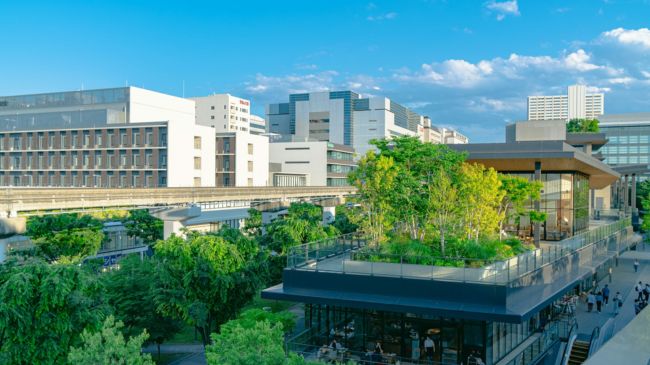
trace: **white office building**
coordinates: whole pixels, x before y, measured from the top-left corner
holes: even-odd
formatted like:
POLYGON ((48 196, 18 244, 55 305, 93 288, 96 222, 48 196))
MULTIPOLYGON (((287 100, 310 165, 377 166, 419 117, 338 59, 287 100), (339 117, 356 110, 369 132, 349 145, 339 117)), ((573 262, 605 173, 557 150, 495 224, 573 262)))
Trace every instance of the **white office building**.
POLYGON ((175 187, 214 186, 214 155, 215 145, 213 129, 195 124, 195 103, 190 100, 135 87, 115 88, 0 97, 0 186, 33 187, 175 187))
POLYGON ((250 123, 250 133, 253 134, 259 135, 267 133, 266 128, 266 123, 265 119, 257 115, 251 114, 249 119, 250 123))
POLYGON ((250 132, 250 121, 251 117, 250 110, 250 101, 245 99, 233 96, 229 94, 214 94, 208 96, 191 98, 196 104, 196 123, 202 125, 213 127, 217 133, 226 132, 237 132, 241 131, 246 132, 250 132))
POLYGON ((354 151, 351 147, 324 141, 292 141, 290 142, 274 142, 269 145, 270 151, 270 163, 278 167, 277 171, 271 172, 273 186, 344 186, 349 185, 347 179, 348 173, 355 169, 357 165, 354 159, 354 151))
POLYGON ((245 132, 216 133, 216 174, 215 179, 217 187, 227 187, 234 186, 238 187, 257 186, 265 186, 269 185, 269 140, 267 136, 257 135, 245 132))
POLYGON ((567 95, 541 96, 528 96, 528 120, 561 120, 582 119, 592 119, 597 118, 604 113, 604 94, 601 93, 589 94, 585 85, 572 85, 568 87, 567 95))
POLYGON ((331 92, 318 92, 299 94, 290 94, 288 103, 273 104, 267 105, 266 112, 268 125, 267 130, 272 133, 284 136, 294 136, 299 140, 308 140, 327 141, 341 145, 351 146, 359 156, 364 154, 373 147, 368 142, 373 139, 380 139, 406 135, 417 136, 417 128, 423 117, 407 108, 384 97, 361 98, 359 94, 351 91, 333 91, 331 92))

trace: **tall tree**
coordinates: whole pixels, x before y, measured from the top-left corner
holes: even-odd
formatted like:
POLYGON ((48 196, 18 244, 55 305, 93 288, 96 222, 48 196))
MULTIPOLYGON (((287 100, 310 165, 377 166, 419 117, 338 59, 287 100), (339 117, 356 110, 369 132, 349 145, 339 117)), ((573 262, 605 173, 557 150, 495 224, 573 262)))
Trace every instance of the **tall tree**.
POLYGON ((143 354, 141 351, 142 346, 149 335, 145 331, 138 335, 125 340, 124 336, 120 330, 123 326, 122 322, 118 321, 116 322, 113 316, 109 316, 103 323, 101 328, 98 332, 93 329, 85 329, 81 335, 82 345, 79 347, 72 347, 67 358, 69 363, 73 365, 92 365, 101 364, 124 365, 154 365, 150 354, 143 354))
POLYGON ((42 236, 33 240, 34 243, 38 249, 38 253, 42 255, 47 260, 51 262, 57 261, 66 262, 78 262, 86 257, 94 255, 98 252, 104 239, 104 235, 101 231, 97 231, 92 229, 78 229, 76 230, 68 230, 54 233, 54 234, 42 236))
POLYGON ((398 175, 399 171, 395 166, 394 160, 390 157, 382 156, 377 156, 373 151, 369 151, 359 162, 358 168, 349 174, 349 180, 351 184, 357 187, 358 200, 364 212, 364 214, 360 222, 360 226, 364 232, 368 233, 375 242, 381 242, 385 240, 386 232, 392 227, 393 221, 393 207, 391 203, 390 195, 394 193, 394 189, 397 183, 396 179, 398 175))
POLYGON ((508 175, 499 175, 499 179, 501 183, 500 187, 503 192, 503 197, 499 206, 498 211, 500 217, 499 226, 500 238, 505 223, 514 220, 518 222, 521 216, 527 215, 527 210, 533 209, 525 206, 533 203, 531 202, 540 199, 543 184, 539 181, 530 181, 523 177, 508 175))
POLYGON ((292 203, 289 208, 287 215, 274 221, 266 227, 267 232, 262 242, 272 249, 284 255, 290 247, 322 239, 339 234, 338 230, 332 226, 324 227, 322 223, 322 211, 320 207, 307 203, 292 203))
POLYGON ((69 348, 80 343, 79 335, 84 328, 97 329, 109 311, 109 307, 105 303, 104 290, 94 273, 90 273, 78 265, 49 265, 42 261, 32 259, 20 265, 14 265, 0 276, 0 363, 9 364, 52 364, 65 362, 69 348))
POLYGON ((478 242, 480 238, 497 232, 499 223, 505 213, 498 210, 499 206, 505 193, 501 188, 501 183, 497 172, 492 168, 486 168, 480 164, 464 164, 462 168, 462 176, 459 188, 459 193, 462 212, 462 230, 466 238, 478 242))
POLYGON ((429 185, 429 216, 432 224, 439 234, 441 253, 445 257, 445 244, 448 231, 452 229, 454 224, 458 222, 458 215, 460 211, 458 203, 458 189, 453 184, 452 180, 444 170, 440 170, 437 175, 436 179, 429 185))
POLYGON ((155 245, 156 255, 159 259, 156 271, 158 285, 155 291, 155 300, 158 311, 167 316, 182 320, 191 325, 195 326, 203 338, 204 344, 208 343, 210 334, 229 319, 233 318, 244 305, 251 300, 265 281, 268 274, 265 256, 261 258, 257 252, 242 253, 237 246, 218 236, 193 234, 184 239, 174 236, 155 245))
POLYGON ((135 336, 146 330, 150 335, 148 340, 157 344, 158 352, 160 357, 160 345, 171 338, 182 329, 182 322, 162 315, 156 309, 154 290, 158 285, 155 272, 157 265, 155 258, 146 258, 142 261, 138 255, 131 255, 120 261, 120 269, 108 273, 104 279, 107 291, 108 302, 112 306, 116 319, 124 323, 124 331, 127 335, 135 336))
POLYGON ((243 230, 245 234, 252 237, 256 236, 260 236, 262 232, 262 213, 258 210, 251 207, 248 211, 249 217, 245 221, 243 230))

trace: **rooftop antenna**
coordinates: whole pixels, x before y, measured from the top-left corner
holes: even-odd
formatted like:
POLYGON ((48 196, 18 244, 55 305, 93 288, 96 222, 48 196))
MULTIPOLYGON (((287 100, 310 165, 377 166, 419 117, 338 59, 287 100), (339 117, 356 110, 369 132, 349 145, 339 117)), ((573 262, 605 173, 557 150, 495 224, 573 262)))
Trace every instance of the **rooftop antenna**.
POLYGON ((81 86, 80 92, 81 91, 85 90, 84 89, 84 85, 82 81, 81 86))

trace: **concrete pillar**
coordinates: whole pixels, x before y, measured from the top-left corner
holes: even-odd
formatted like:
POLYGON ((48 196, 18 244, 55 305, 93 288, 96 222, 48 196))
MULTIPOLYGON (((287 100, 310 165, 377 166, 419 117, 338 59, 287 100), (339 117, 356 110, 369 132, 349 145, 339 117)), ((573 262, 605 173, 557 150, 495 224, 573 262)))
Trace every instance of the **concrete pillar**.
POLYGON ((629 205, 630 189, 630 185, 628 179, 628 175, 625 175, 625 180, 623 180, 623 210, 625 213, 629 212, 629 205))
POLYGON ((590 189, 590 205, 589 203, 590 214, 592 218, 595 218, 595 191, 594 189, 590 189))
POLYGON ((181 221, 177 221, 165 220, 164 222, 163 220, 164 225, 164 229, 163 236, 164 239, 168 239, 172 234, 174 234, 178 236, 182 236, 182 234, 181 230, 184 226, 182 222, 181 221))
POLYGON ((335 209, 337 208, 334 206, 324 206, 322 207, 323 213, 323 225, 328 225, 334 222, 336 214, 335 209))
POLYGON ((638 227, 639 225, 639 216, 637 207, 636 186, 636 173, 632 174, 631 185, 632 183, 631 190, 631 214, 633 227, 638 227))
MULTIPOLYGON (((536 247, 539 247, 541 236, 541 225, 539 222, 535 222, 533 226, 534 228, 534 243, 536 247)), ((535 161, 535 170, 534 177, 535 181, 541 181, 541 161, 535 161)), ((539 213, 540 210, 540 200, 536 200, 534 203, 534 210, 539 213)))

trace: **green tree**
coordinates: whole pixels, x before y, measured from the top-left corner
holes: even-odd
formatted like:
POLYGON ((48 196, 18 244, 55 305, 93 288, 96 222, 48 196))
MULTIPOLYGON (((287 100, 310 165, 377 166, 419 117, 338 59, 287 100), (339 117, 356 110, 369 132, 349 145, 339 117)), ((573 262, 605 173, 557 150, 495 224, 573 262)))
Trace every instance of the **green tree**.
POLYGON ((247 328, 253 328, 256 322, 267 321, 273 324, 279 323, 282 327, 282 331, 286 333, 292 331, 296 324, 296 316, 292 313, 287 311, 273 312, 257 308, 253 308, 242 312, 239 317, 231 322, 236 321, 241 326, 247 328))
POLYGON ((38 254, 42 255, 45 259, 51 262, 57 261, 66 262, 78 262, 86 257, 94 255, 98 252, 104 239, 104 234, 100 231, 89 229, 77 229, 58 232, 51 235, 42 236, 33 240, 33 242, 38 249, 38 254))
POLYGON ((103 225, 101 221, 89 215, 81 215, 77 213, 68 213, 64 214, 39 216, 30 216, 27 221, 26 228, 26 235, 33 239, 51 236, 57 233, 67 231, 74 231, 82 229, 88 229, 96 231, 101 231, 103 225))
POLYGON ((332 226, 336 228, 341 234, 346 234, 351 233, 357 231, 359 227, 355 218, 354 207, 349 207, 344 205, 340 205, 335 208, 336 216, 332 226))
POLYGON ((142 261, 138 255, 131 255, 120 261, 120 269, 112 271, 106 275, 105 279, 108 301, 112 307, 117 319, 124 323, 124 332, 130 336, 136 336, 145 330, 150 334, 149 341, 156 343, 158 351, 158 357, 160 357, 160 345, 171 338, 182 329, 183 323, 160 314, 156 309, 154 289, 157 287, 156 274, 157 263, 155 258, 147 258, 142 261))
POLYGON ((458 190, 453 184, 450 178, 444 170, 440 170, 435 178, 429 186, 429 198, 430 200, 428 205, 430 221, 439 234, 441 255, 445 257, 445 246, 447 234, 458 221, 458 215, 460 211, 458 203, 458 190))
POLYGON ((332 226, 323 227, 322 222, 322 211, 320 207, 307 203, 292 203, 288 210, 288 214, 281 218, 275 220, 266 227, 267 233, 261 241, 271 249, 285 255, 290 247, 319 240, 339 234, 338 230, 332 226))
POLYGON ((77 265, 49 265, 40 260, 31 259, 21 264, 13 265, 0 276, 0 363, 9 364, 45 364, 64 363, 70 346, 78 345, 80 341, 79 335, 84 328, 97 329, 109 311, 109 307, 105 304, 104 290, 96 275, 77 265))
POLYGON ((500 205, 498 209, 498 213, 502 219, 499 222, 499 232, 503 232, 504 223, 513 220, 518 222, 520 218, 528 213, 526 205, 540 199, 543 184, 539 181, 530 181, 526 178, 509 175, 500 175, 499 179, 501 183, 500 187, 503 192, 503 197, 500 205))
POLYGON ((402 229, 413 239, 425 240, 426 226, 428 222, 428 210, 427 206, 430 202, 428 186, 435 180, 437 171, 445 171, 450 178, 455 181, 459 172, 459 168, 465 159, 465 154, 454 151, 445 145, 426 143, 422 143, 417 137, 401 137, 388 140, 379 140, 371 142, 377 146, 380 156, 384 156, 392 159, 398 172, 395 178, 395 183, 392 190, 392 194, 388 195, 395 220, 398 224, 395 228, 402 229))
POLYGON ((138 210, 133 210, 129 211, 129 214, 124 223, 127 230, 127 234, 132 237, 137 237, 142 239, 147 244, 152 244, 157 241, 163 239, 164 222, 161 220, 151 215, 147 209, 140 209, 138 210))
POLYGON ((248 211, 249 217, 245 221, 243 230, 246 235, 253 237, 260 236, 262 232, 262 213, 258 210, 251 207, 248 211))
POLYGON ((78 347, 72 347, 68 355, 68 363, 75 365, 88 365, 103 364, 126 365, 154 365, 150 354, 145 354, 141 353, 142 345, 148 337, 147 331, 126 340, 120 330, 123 326, 122 322, 118 321, 116 322, 113 316, 108 316, 99 331, 94 331, 94 329, 85 329, 81 335, 82 346, 78 347))
POLYGON ((228 320, 235 317, 243 306, 251 300, 267 279, 268 273, 266 259, 257 252, 242 253, 236 245, 216 235, 204 235, 192 234, 186 240, 175 236, 157 243, 155 247, 158 265, 155 271, 158 283, 155 292, 155 300, 158 311, 167 316, 184 321, 196 327, 203 339, 204 344, 208 343, 210 334, 228 320))
POLYGON ((361 158, 357 169, 350 173, 349 178, 350 183, 357 187, 358 200, 364 213, 360 221, 360 228, 365 232, 376 242, 383 242, 386 236, 386 232, 391 229, 393 222, 393 208, 390 195, 394 193, 394 190, 397 183, 396 179, 399 171, 391 157, 381 156, 376 155, 371 149, 365 156, 361 158))
POLYGON ((283 344, 283 332, 282 325, 278 323, 272 325, 269 321, 265 320, 264 321, 254 322, 252 328, 247 328, 234 321, 223 325, 219 334, 212 334, 212 338, 213 344, 206 347, 206 355, 208 364, 213 365, 248 365, 252 364, 263 365, 278 365, 285 364, 286 360, 283 344))
POLYGON ((480 164, 464 164, 462 168, 462 176, 459 188, 459 200, 461 212, 461 220, 462 224, 461 229, 467 239, 478 242, 482 238, 488 236, 497 232, 501 220, 505 213, 498 210, 499 206, 505 193, 501 188, 501 184, 498 173, 492 168, 486 168, 480 164))
POLYGON ((571 119, 567 124, 566 129, 567 127, 567 132, 572 133, 594 133, 599 132, 599 121, 596 119, 571 119))

